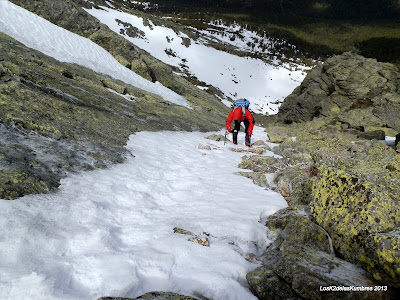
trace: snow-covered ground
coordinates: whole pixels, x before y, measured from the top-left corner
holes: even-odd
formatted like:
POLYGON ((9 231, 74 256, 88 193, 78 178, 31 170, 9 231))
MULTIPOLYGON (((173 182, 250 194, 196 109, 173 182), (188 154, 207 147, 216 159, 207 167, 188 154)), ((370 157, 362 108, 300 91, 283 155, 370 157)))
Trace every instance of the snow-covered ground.
MULTIPOLYGON (((127 147, 134 154, 125 163, 106 169, 74 175, 64 179, 58 192, 45 195, 30 195, 14 201, 0 201, 0 299, 92 299, 106 295, 135 297, 146 292, 157 290, 171 291, 191 295, 201 294, 211 299, 255 299, 246 286, 245 274, 257 266, 257 262, 248 262, 244 257, 246 253, 260 254, 268 242, 265 227, 259 221, 287 204, 278 193, 254 185, 251 180, 236 174, 242 154, 229 151, 228 145, 203 139, 204 133, 143 132, 132 136, 127 147), (188 241, 189 236, 173 233, 173 227, 183 228, 201 237, 208 237, 211 244, 208 248, 188 241), (211 145, 212 150, 198 150, 198 143, 211 145)), ((76 63, 158 94, 174 103, 188 105, 183 98, 159 85, 146 81, 117 63, 110 54, 88 40, 67 31, 5 0, 0 0, 0 30, 25 44, 59 60, 76 63)), ((202 45, 193 44, 185 54, 192 70, 197 70, 200 79, 208 73, 212 85, 222 81, 220 86, 229 89, 228 77, 215 74, 239 71, 249 77, 264 74, 258 81, 252 81, 237 94, 252 99, 251 90, 255 93, 266 85, 270 93, 266 98, 275 97, 273 91, 290 92, 292 82, 288 78, 287 71, 258 64, 255 60, 230 56, 202 45), (273 76, 274 85, 268 85, 269 76, 273 76)), ((261 128, 255 127, 253 139, 267 139, 261 128)), ((165 39, 166 28, 154 28, 152 32, 160 32, 160 41, 165 39)), ((181 43, 178 37, 169 32, 171 43, 181 43)), ((159 40, 147 37, 149 45, 159 40)), ((239 143, 244 144, 244 134, 241 132, 239 143)), ((111 20, 116 17, 117 11, 109 14, 111 20)), ((153 44, 154 49, 165 46, 153 44)), ((121 18, 136 18, 122 15, 121 18)))
MULTIPOLYGON (((231 143, 217 142, 205 139, 205 133, 143 132, 131 136, 127 147, 133 155, 125 163, 103 170, 87 172, 64 179, 58 193, 43 195, 29 195, 14 201, 0 201, 0 298, 16 300, 37 299, 93 299, 106 295, 136 297, 151 290, 168 291, 190 295, 201 294, 211 299, 228 300, 256 299, 246 287, 245 274, 259 265, 255 262, 251 263, 244 258, 245 253, 260 254, 267 244, 266 229, 259 221, 287 204, 278 193, 254 185, 252 181, 235 173, 243 170, 236 168, 243 154, 230 151, 231 143), (193 236, 173 233, 175 226, 190 231, 195 235, 209 238, 210 248, 187 240, 193 236), (198 144, 211 146, 212 150, 198 150, 198 144)), ((254 131, 254 139, 266 139, 266 133, 257 126, 254 131)), ((240 134, 238 147, 244 147, 244 133, 240 134)))
POLYGON ((118 63, 113 56, 101 47, 89 40, 55 25, 48 21, 6 0, 0 0, 0 31, 5 33, 29 47, 40 51, 63 62, 75 63, 84 66, 97 72, 109 75, 115 78, 137 87, 159 95, 165 99, 177 104, 189 107, 187 101, 181 96, 159 84, 150 82, 118 63))
MULTIPOLYGON (((92 9, 86 11, 94 16, 116 33, 120 34, 137 46, 147 51, 153 56, 166 63, 177 67, 195 76, 201 81, 219 88, 225 96, 233 99, 240 98, 248 98, 252 104, 251 109, 256 112, 273 114, 277 112, 281 101, 297 87, 305 77, 305 73, 299 65, 297 70, 289 69, 288 65, 282 66, 267 63, 262 60, 249 57, 242 57, 217 50, 207 45, 207 39, 211 37, 235 46, 240 50, 251 52, 262 50, 257 48, 252 50, 246 43, 254 41, 257 37, 255 33, 233 26, 225 28, 229 31, 239 31, 243 38, 230 41, 227 35, 213 35, 208 31, 200 31, 204 38, 195 41, 182 32, 177 32, 170 28, 153 24, 150 20, 127 13, 109 8, 102 7, 102 9, 92 9), (137 28, 137 37, 126 35, 127 29, 137 28), (190 44, 186 41, 190 39, 190 44)), ((259 39, 264 39, 266 44, 270 43, 263 37, 258 36, 259 39)))

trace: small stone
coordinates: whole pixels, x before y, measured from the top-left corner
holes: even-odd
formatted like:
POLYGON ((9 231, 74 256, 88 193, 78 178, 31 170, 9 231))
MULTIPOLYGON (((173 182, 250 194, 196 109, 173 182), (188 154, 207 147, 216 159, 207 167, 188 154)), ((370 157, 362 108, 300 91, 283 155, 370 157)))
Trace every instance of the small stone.
POLYGON ((203 145, 199 144, 198 147, 198 149, 203 150, 211 150, 211 146, 207 145, 203 145))
POLYGON ((263 148, 250 148, 252 149, 248 149, 248 152, 255 154, 261 154, 265 151, 264 150, 263 148))
POLYGON ((258 257, 255 254, 251 253, 245 253, 244 256, 245 260, 249 262, 251 262, 258 261, 258 257))
POLYGON ((206 139, 208 139, 216 141, 222 141, 226 138, 222 135, 213 134, 206 137, 206 139))
POLYGON ((243 153, 244 152, 248 152, 244 149, 240 148, 229 148, 230 151, 235 152, 243 153))
POLYGON ((200 244, 200 245, 204 246, 209 247, 210 245, 208 238, 204 238, 204 237, 202 238, 193 238, 189 239, 189 241, 200 244))
POLYGON ((257 140, 257 141, 253 143, 253 145, 258 146, 263 146, 267 144, 262 140, 257 140))
POLYGON ((176 227, 173 229, 174 233, 188 235, 193 235, 193 233, 184 229, 176 227))

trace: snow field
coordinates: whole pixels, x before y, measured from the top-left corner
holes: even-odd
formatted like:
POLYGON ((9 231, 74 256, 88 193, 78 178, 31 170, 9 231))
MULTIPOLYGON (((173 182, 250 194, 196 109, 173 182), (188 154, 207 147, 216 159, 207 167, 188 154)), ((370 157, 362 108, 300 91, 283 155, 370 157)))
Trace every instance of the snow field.
MULTIPOLYGON (((98 9, 85 10, 119 35, 125 27, 116 20, 130 24, 141 32, 137 37, 123 36, 137 46, 147 51, 153 56, 166 63, 182 68, 182 63, 187 70, 201 81, 211 84, 220 89, 224 95, 233 99, 246 97, 252 104, 252 110, 258 113, 264 113, 275 114, 280 106, 280 102, 298 86, 305 76, 304 70, 290 70, 286 68, 268 64, 259 59, 247 57, 241 57, 211 48, 200 42, 190 39, 190 46, 186 47, 182 38, 189 38, 185 34, 163 26, 156 26, 150 21, 134 15, 108 8, 102 7, 102 10, 98 9)), ((243 34, 251 41, 255 36, 244 30, 243 34)), ((243 48, 243 43, 237 46, 243 48)))
MULTIPOLYGON (((114 296, 135 297, 150 291, 169 291, 190 295, 201 294, 211 299, 256 299, 246 287, 245 274, 259 265, 245 260, 244 253, 260 254, 269 242, 266 233, 266 229, 259 221, 277 210, 286 206, 286 202, 278 193, 256 186, 250 179, 234 174, 243 170, 236 168, 243 154, 231 151, 227 148, 234 145, 204 139, 205 133, 141 132, 131 137, 127 147, 134 154, 125 163, 113 166, 106 170, 99 170, 71 176, 63 180, 58 193, 43 195, 29 195, 14 201, 0 201, 0 225, 3 229, 0 233, 0 299, 90 299, 110 295, 114 296), (174 226, 190 231, 196 236, 209 237, 210 248, 188 241, 191 236, 173 233, 174 226), (209 144, 213 150, 198 150, 198 144, 209 144)), ((256 127, 254 141, 259 136, 266 137, 262 129, 256 127)), ((244 147, 244 133, 239 133, 239 147, 244 147)))

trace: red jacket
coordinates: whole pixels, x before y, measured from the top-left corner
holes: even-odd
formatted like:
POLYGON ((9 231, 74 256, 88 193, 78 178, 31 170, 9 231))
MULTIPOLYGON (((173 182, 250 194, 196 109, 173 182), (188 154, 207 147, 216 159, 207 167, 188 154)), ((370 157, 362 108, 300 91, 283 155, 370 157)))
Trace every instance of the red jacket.
POLYGON ((241 122, 245 120, 246 118, 249 122, 249 126, 248 131, 253 131, 254 123, 253 117, 249 110, 247 109, 246 108, 245 113, 246 117, 243 116, 242 108, 240 107, 238 107, 236 108, 230 112, 226 121, 226 127, 229 132, 231 129, 231 122, 234 120, 240 121, 241 122))

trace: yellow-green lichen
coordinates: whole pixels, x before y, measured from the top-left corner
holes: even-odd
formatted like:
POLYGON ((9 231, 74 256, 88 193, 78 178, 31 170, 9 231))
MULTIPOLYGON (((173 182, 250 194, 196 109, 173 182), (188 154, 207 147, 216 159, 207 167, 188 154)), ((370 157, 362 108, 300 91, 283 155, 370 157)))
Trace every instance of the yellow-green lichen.
POLYGON ((399 204, 394 195, 387 191, 384 186, 376 185, 356 175, 343 170, 337 170, 331 167, 321 166, 313 188, 313 200, 311 204, 312 211, 317 223, 324 227, 331 235, 334 242, 334 245, 343 256, 351 260, 355 260, 355 256, 364 238, 367 234, 381 232, 386 232, 391 230, 400 224, 400 209, 399 204))

